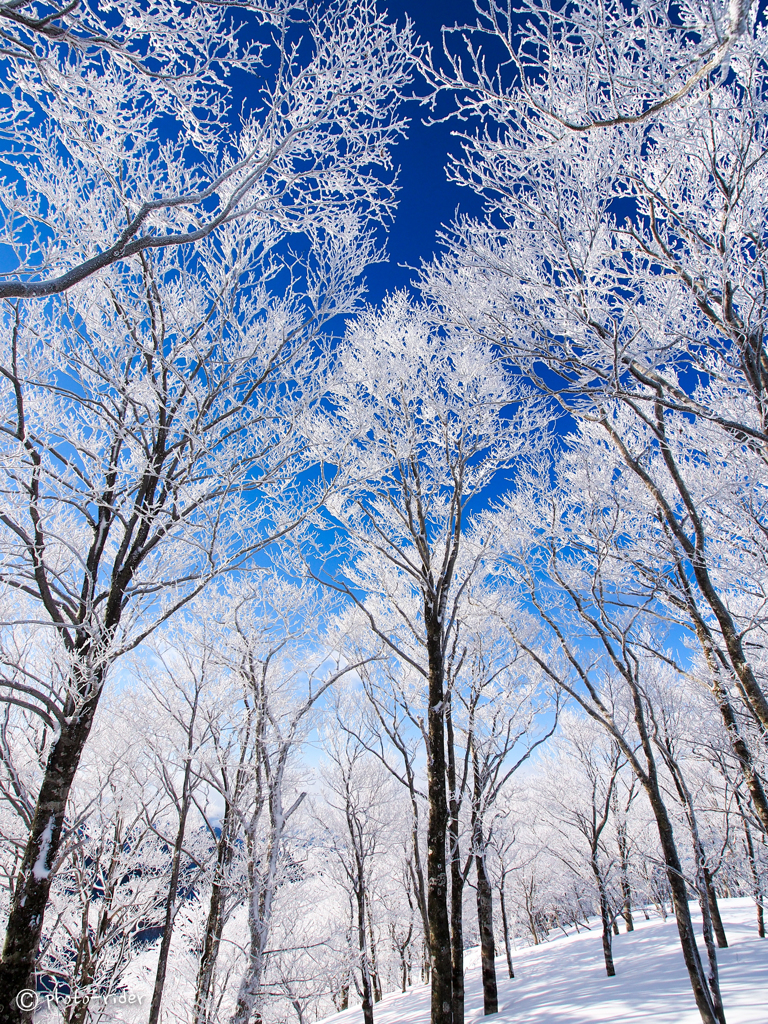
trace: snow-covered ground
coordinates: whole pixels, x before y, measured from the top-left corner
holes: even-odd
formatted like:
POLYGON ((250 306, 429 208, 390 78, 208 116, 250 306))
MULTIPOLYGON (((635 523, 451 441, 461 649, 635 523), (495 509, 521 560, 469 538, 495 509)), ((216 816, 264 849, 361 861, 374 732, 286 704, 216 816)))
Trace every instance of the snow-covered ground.
MULTIPOLYGON (((497 959, 500 1013, 488 1019, 501 1024, 660 1024, 700 1024, 680 950, 674 919, 645 921, 641 912, 634 932, 614 937, 615 978, 608 979, 605 972, 598 924, 589 932, 557 937, 542 945, 518 949, 514 963, 516 979, 508 980, 504 957, 497 959)), ((727 1024, 768 1024, 768 939, 758 940, 754 904, 749 899, 721 900, 720 904, 730 948, 717 951, 727 1024)), ((418 985, 401 994, 390 994, 374 1007, 375 1024, 429 1024, 429 988, 418 985)), ((482 1019, 482 996, 478 950, 471 950, 466 957, 466 1021, 482 1019)), ((359 1007, 325 1019, 324 1024, 362 1024, 362 1014, 359 1007)))

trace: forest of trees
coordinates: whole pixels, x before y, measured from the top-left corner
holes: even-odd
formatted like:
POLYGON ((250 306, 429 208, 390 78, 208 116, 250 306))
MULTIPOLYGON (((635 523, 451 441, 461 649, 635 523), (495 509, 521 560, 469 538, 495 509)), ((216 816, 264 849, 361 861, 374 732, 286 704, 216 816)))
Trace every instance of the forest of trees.
POLYGON ((126 1006, 148 1024, 300 1024, 356 1004, 369 1024, 384 993, 428 981, 432 1024, 464 1024, 464 950, 480 946, 485 1015, 497 1012, 497 956, 514 977, 514 940, 534 942, 597 918, 606 975, 614 976, 613 936, 652 915, 672 916, 702 1024, 726 1024, 716 952, 728 944, 717 900, 747 895, 764 938, 768 864, 768 23, 755 1, 467 0, 466 20, 430 46, 373 0, 0 0, 0 321, 0 884, 2 1021, 18 1024, 54 1008, 67 1024, 98 1024, 126 1006), (452 126, 456 145, 445 169, 475 203, 444 229, 408 288, 366 304, 364 271, 382 258, 397 205, 397 146, 415 117, 452 126))

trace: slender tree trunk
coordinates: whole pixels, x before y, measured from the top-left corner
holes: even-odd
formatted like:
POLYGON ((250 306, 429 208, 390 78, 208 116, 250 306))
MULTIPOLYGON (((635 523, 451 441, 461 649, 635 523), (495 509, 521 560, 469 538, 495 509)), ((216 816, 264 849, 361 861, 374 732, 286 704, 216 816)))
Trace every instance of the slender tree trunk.
POLYGON ((626 822, 622 822, 617 828, 617 838, 620 861, 620 883, 623 900, 621 913, 628 933, 634 931, 634 926, 631 909, 631 885, 629 879, 629 847, 627 836, 626 822))
POLYGON ((26 989, 35 990, 35 967, 52 878, 52 869, 59 851, 69 795, 93 722, 104 676, 103 669, 80 688, 91 694, 79 709, 68 706, 60 734, 49 754, 34 812, 28 839, 11 902, 0 969, 0 1003, 5 1013, 4 1024, 17 1024, 31 1019, 31 1012, 21 1010, 16 1001, 18 993, 26 989))
POLYGON ((410 943, 413 932, 413 926, 411 922, 407 935, 403 939, 399 941, 395 939, 395 929, 394 924, 391 929, 391 933, 394 945, 400 957, 401 991, 404 995, 410 978, 410 943))
POLYGON ((378 971, 375 940, 372 915, 369 896, 366 891, 365 898, 367 916, 370 952, 371 978, 373 990, 374 1004, 382 1000, 382 992, 380 979, 378 971))
POLYGON ((667 870, 667 874, 672 894, 673 908, 675 915, 684 959, 696 1002, 704 1024, 718 1024, 719 1019, 714 1007, 703 971, 688 903, 688 894, 670 822, 660 794, 649 794, 659 832, 667 870))
POLYGON ((713 880, 708 868, 704 865, 703 870, 704 883, 706 887, 707 900, 712 922, 713 929, 716 939, 718 948, 728 948, 728 943, 723 924, 713 880))
MULTIPOLYGON (((738 681, 743 703, 763 731, 768 730, 768 701, 759 684, 744 649, 743 636, 710 574, 703 537, 704 527, 699 522, 695 546, 688 538, 671 506, 659 503, 659 511, 663 514, 685 557, 703 597, 717 620, 719 629, 733 673, 738 681)), ((668 412, 658 396, 654 408, 661 453, 673 481, 689 513, 695 521, 698 514, 669 444, 665 436, 665 418, 668 412)), ((689 584, 683 583, 688 603, 694 606, 694 622, 698 631, 703 621, 689 584)), ((637 473, 637 466, 632 466, 630 461, 631 468, 637 473)))
POLYGON ((511 944, 508 918, 506 909, 505 894, 505 880, 506 872, 502 872, 501 881, 499 887, 499 900, 505 949, 509 979, 515 978, 511 951, 511 944))
POLYGON ((685 811, 692 839, 694 854, 696 858, 699 899, 701 905, 705 939, 709 954, 710 963, 711 985, 718 991, 716 955, 709 951, 710 933, 714 932, 719 948, 729 948, 720 914, 711 874, 707 866, 707 857, 700 835, 694 803, 678 762, 674 755, 671 743, 667 741, 662 748, 666 760, 685 811))
POLYGON ((431 957, 431 1024, 452 1024, 451 936, 448 912, 446 849, 448 814, 446 783, 444 683, 444 665, 441 633, 437 610, 425 598, 425 621, 427 638, 429 673, 429 693, 427 763, 429 810, 427 834, 427 869, 428 891, 429 943, 431 957))
POLYGON ((182 794, 178 827, 174 845, 170 880, 166 899, 164 923, 153 992, 147 1024, 158 1024, 160 1013, 175 919, 178 887, 184 838, 192 791, 192 752, 197 706, 197 698, 195 700, 187 738, 186 760, 182 788, 182 794))
POLYGON ((604 881, 597 860, 597 851, 593 847, 591 861, 591 866, 599 894, 599 902, 602 927, 602 944, 607 977, 614 977, 616 973, 612 953, 612 921, 604 881))
MULTIPOLYGON (((240 982, 234 1013, 230 1019, 230 1024, 249 1024, 254 1013, 258 1012, 264 963, 264 956, 270 929, 274 894, 278 884, 277 877, 282 840, 286 817, 283 811, 281 790, 284 762, 280 762, 270 777, 270 791, 268 795, 269 817, 267 848, 262 862, 257 860, 257 837, 264 797, 260 782, 255 802, 256 806, 247 830, 249 891, 248 910, 249 943, 248 960, 240 982)), ((266 761, 265 750, 256 755, 266 761)), ((263 727, 264 714, 259 732, 263 727)))
POLYGON ((96 967, 96 961, 94 957, 90 957, 81 967, 80 975, 78 979, 78 987, 80 992, 70 1010, 65 1013, 64 1017, 68 1024, 83 1024, 89 1011, 90 995, 88 991, 92 983, 96 967))
MULTIPOLYGON (((485 1015, 498 1013, 498 992, 495 965, 495 948, 493 922, 492 890, 485 868, 484 847, 476 850, 475 861, 477 880, 477 911, 480 936, 484 1011, 485 1015)), ((482 843, 482 824, 478 831, 482 843)))
POLYGON ((417 797, 412 778, 409 778, 409 787, 412 809, 411 834, 412 838, 413 856, 408 863, 408 869, 411 876, 416 900, 422 922, 423 937, 427 958, 430 954, 429 945, 429 921, 427 901, 427 888, 425 884, 421 854, 419 844, 420 840, 419 829, 419 815, 417 797))
POLYGON ((227 801, 217 848, 217 861, 212 884, 203 949, 198 970, 194 1010, 194 1024, 206 1024, 209 1014, 209 1006, 214 974, 219 952, 224 922, 226 873, 231 863, 233 849, 230 834, 232 815, 231 805, 227 801))
POLYGON ((465 880, 461 861, 460 838, 459 803, 457 791, 454 737, 450 702, 447 698, 446 705, 447 775, 449 798, 449 835, 451 890, 451 910, 450 914, 451 936, 452 1006, 452 1016, 453 1024, 463 1024, 465 999, 463 944, 463 892, 465 880))
MULTIPOLYGON (((681 580, 696 633, 710 671, 711 687, 718 704, 723 722, 755 810, 764 831, 768 835, 768 797, 763 786, 761 778, 755 768, 753 756, 749 746, 740 734, 738 721, 729 698, 728 692, 721 679, 718 659, 715 645, 708 628, 699 613, 686 576, 682 567, 678 567, 678 576, 681 580)), ((751 676, 751 670, 745 661, 745 668, 751 676)))
POLYGON ((688 904, 688 893, 672 827, 658 780, 658 774, 644 714, 641 695, 636 687, 632 685, 632 694, 636 723, 648 771, 641 780, 649 799, 656 822, 665 863, 666 873, 671 893, 681 947, 692 990, 703 1024, 724 1024, 724 1017, 715 1004, 704 973, 688 904))
POLYGON ((235 810, 245 789, 249 772, 250 734, 252 720, 248 718, 245 739, 241 744, 240 752, 233 789, 227 793, 219 838, 217 843, 216 862, 212 884, 203 950, 198 970, 194 1010, 194 1024, 207 1024, 210 1014, 210 1002, 225 920, 227 896, 227 876, 234 856, 237 821, 235 810))
MULTIPOLYGON (((463 942, 463 898, 464 880, 457 850, 451 857, 451 908, 450 915, 451 937, 451 968, 452 996, 451 1011, 454 1024, 463 1024, 465 1000, 463 942)), ((451 843, 458 843, 458 836, 453 836, 453 826, 451 832, 451 843)))
POLYGON ((481 966, 483 990, 484 1015, 494 1014, 498 1012, 498 992, 495 965, 495 944, 494 939, 492 890, 485 866, 486 845, 483 826, 482 807, 483 792, 478 758, 473 735, 469 738, 472 745, 473 790, 472 825, 472 838, 477 882, 476 893, 476 902, 481 951, 481 966))
POLYGON ((524 897, 526 913, 534 945, 535 946, 541 942, 535 918, 535 913, 533 904, 534 888, 534 881, 531 877, 530 885, 526 886, 524 881, 524 897))
MULTIPOLYGON (((686 816, 691 836, 696 865, 696 882, 697 894, 702 916, 702 929, 709 967, 708 980, 709 991, 716 1015, 723 1024, 725 1020, 719 983, 719 975, 711 909, 713 905, 719 921, 720 916, 707 865, 706 853, 700 835, 694 802, 673 749, 673 745, 667 736, 662 737, 657 726, 655 738, 666 764, 671 774, 686 816)), ((720 922, 723 942, 727 945, 724 931, 720 922)))
POLYGON ((753 897, 756 905, 758 937, 765 938, 766 933, 765 929, 764 910, 763 889, 757 866, 754 845, 750 828, 742 805, 742 801, 737 788, 734 788, 734 794, 743 826, 748 860, 753 883, 753 897))
MULTIPOLYGON (((360 959, 362 1007, 364 1024, 374 1024, 373 1010, 372 985, 371 981, 369 959, 367 947, 365 893, 362 884, 358 884, 355 893, 358 920, 357 924, 360 959)), ((358 882, 362 883, 363 873, 362 864, 358 864, 358 882)))

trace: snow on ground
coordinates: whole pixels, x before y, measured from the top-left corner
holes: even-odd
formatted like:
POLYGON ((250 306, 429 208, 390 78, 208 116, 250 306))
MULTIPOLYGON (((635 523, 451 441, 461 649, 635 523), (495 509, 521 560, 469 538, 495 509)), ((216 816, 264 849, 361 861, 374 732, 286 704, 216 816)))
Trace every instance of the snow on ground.
MULTIPOLYGON (((681 953, 675 921, 670 917, 665 923, 654 917, 650 921, 636 920, 636 931, 614 937, 613 948, 617 976, 610 980, 605 973, 599 924, 593 924, 591 931, 559 936, 539 946, 518 950, 514 962, 516 979, 508 980, 505 959, 497 959, 500 1013, 487 1020, 504 1024, 700 1024, 701 1019, 696 1008, 681 953)), ((768 1024, 768 939, 757 938, 755 908, 751 899, 722 900, 720 904, 730 948, 717 951, 727 1024, 768 1024)), ((403 993, 390 994, 374 1007, 374 1024, 429 1024, 429 990, 420 984, 403 993)), ((469 951, 466 957, 466 1020, 473 1023, 482 1019, 482 994, 478 951, 469 951)), ((325 1019, 324 1024, 361 1024, 363 1016, 359 1007, 325 1019)))

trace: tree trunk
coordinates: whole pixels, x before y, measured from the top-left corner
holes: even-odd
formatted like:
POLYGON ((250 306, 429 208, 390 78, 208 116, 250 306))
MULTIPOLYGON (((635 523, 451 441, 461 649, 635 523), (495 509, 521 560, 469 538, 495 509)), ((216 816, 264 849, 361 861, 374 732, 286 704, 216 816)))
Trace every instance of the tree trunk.
POLYGON ((757 869, 757 864, 751 830, 743 809, 740 795, 737 788, 734 788, 734 794, 743 825, 748 860, 753 883, 753 897, 756 905, 758 937, 765 938, 765 928, 763 894, 763 890, 759 873, 757 869))
POLYGON ((196 719, 197 699, 195 700, 187 738, 186 762, 182 786, 182 797, 179 812, 179 822, 174 846, 171 873, 166 901, 163 930, 153 991, 148 1020, 148 1024, 158 1024, 167 970, 167 965, 176 913, 176 903, 183 845, 192 789, 191 753, 194 740, 194 728, 196 719))
MULTIPOLYGON (((498 1012, 498 993, 495 966, 495 949, 493 921, 492 889, 485 870, 484 847, 476 852, 475 861, 477 880, 477 912, 481 943, 481 951, 484 1015, 494 1014, 498 1012)), ((482 842, 482 826, 479 826, 479 834, 482 842)))
POLYGON ((602 926, 602 944, 607 977, 614 977, 616 973, 612 953, 612 921, 604 881, 597 862, 597 851, 592 849, 591 866, 598 890, 599 896, 600 913, 602 926))
POLYGON ((703 872, 707 895, 707 900, 711 916, 713 929, 717 942, 718 948, 728 948, 728 943, 719 909, 718 901, 712 878, 708 868, 704 865, 703 872))
POLYGON ((449 796, 449 823, 448 828, 450 856, 451 891, 451 910, 450 914, 451 936, 451 964, 452 998, 451 1008, 453 1024, 463 1024, 465 1003, 463 947, 463 893, 465 876, 462 870, 460 844, 459 803, 456 788, 456 774, 454 736, 451 713, 450 699, 446 698, 446 714, 447 776, 449 796))
POLYGON ((381 1001, 382 997, 381 983, 378 970, 375 939, 373 927, 373 922, 369 896, 366 891, 365 898, 367 913, 368 928, 370 951, 371 978, 373 990, 374 1003, 381 1001))
POLYGON ((20 1009, 16 1001, 17 994, 24 990, 35 990, 35 967, 52 878, 52 869, 59 851, 69 795, 95 715, 104 674, 102 669, 88 687, 91 697, 85 701, 77 714, 69 707, 70 720, 65 720, 59 736, 50 751, 33 816, 29 835, 13 895, 7 925, 0 971, 0 1003, 4 1008, 4 1024, 16 1024, 31 1020, 31 1012, 20 1009))
POLYGON ((631 909, 631 885, 629 879, 629 843, 628 845, 626 823, 622 822, 617 828, 617 838, 620 860, 620 883, 623 900, 621 912, 628 933, 633 931, 634 927, 631 909))
POLYGON ((659 793, 650 799, 656 818, 667 869, 667 875, 672 893, 673 905, 684 959, 703 1024, 724 1024, 724 1018, 717 1011, 707 984, 697 945, 688 903, 688 896, 681 865, 677 852, 671 825, 659 793))
POLYGON ((504 890, 505 886, 505 878, 506 872, 502 872, 502 876, 499 888, 499 898, 506 958, 509 978, 511 979, 515 978, 513 966, 508 918, 506 909, 505 894, 504 890))
POLYGON ((535 912, 533 903, 534 893, 534 881, 531 877, 530 885, 526 885, 523 881, 524 891, 524 896, 526 913, 534 945, 535 946, 541 942, 535 918, 535 912))
POLYGON ((424 945, 427 957, 430 957, 429 942, 429 922, 427 902, 427 889, 425 885, 421 854, 419 846, 420 837, 418 824, 419 820, 417 796, 413 784, 413 780, 409 778, 409 787, 412 809, 411 833, 412 837, 413 857, 409 859, 408 866, 422 923, 424 945))
POLYGON ((77 986, 80 992, 71 1008, 64 1015, 67 1024, 84 1024, 89 1009, 90 997, 89 989, 93 981, 96 965, 95 959, 91 956, 82 966, 77 986))
MULTIPOLYGON (((463 895, 464 881, 457 850, 451 857, 451 910, 450 914, 451 936, 451 975, 452 989, 451 1012, 453 1024, 464 1024, 465 995, 463 949, 463 895)), ((451 843, 458 843, 458 836, 454 837, 452 828, 451 843)))
POLYGON ((473 734, 470 738, 472 745, 473 790, 472 823, 472 839, 477 882, 476 893, 476 904, 481 950, 481 966, 483 990, 484 1015, 494 1014, 498 1012, 498 993, 495 966, 495 944, 494 940, 492 891, 485 867, 486 846, 484 833, 482 811, 483 788, 477 752, 473 734))
POLYGON ((695 612, 695 603, 689 597, 689 605, 698 639, 702 647, 711 675, 711 687, 718 704, 725 728, 730 740, 731 747, 739 763, 741 773, 752 800, 753 806, 764 831, 768 835, 768 797, 763 787, 761 777, 755 768, 753 756, 749 746, 740 734, 737 718, 730 701, 727 691, 720 678, 718 660, 713 644, 706 626, 701 618, 695 612))
POLYGON ((241 798, 248 776, 247 758, 249 745, 246 741, 241 747, 234 786, 227 794, 221 828, 217 846, 216 865, 213 878, 203 950, 198 970, 194 1010, 194 1024, 207 1024, 210 1013, 210 1000, 225 920, 227 875, 231 865, 235 849, 235 839, 237 832, 237 816, 234 809, 241 798))
POLYGON ((659 785, 656 766, 646 725, 639 693, 633 688, 633 701, 635 708, 635 720, 640 736, 648 771, 641 781, 647 793, 656 822, 665 863, 666 873, 671 893, 681 947, 692 990, 703 1024, 724 1024, 724 1018, 716 1007, 704 973, 688 904, 688 893, 672 827, 659 785))
POLYGON ((340 995, 339 1006, 338 1008, 340 1012, 348 1009, 349 1003, 349 984, 347 984, 342 987, 340 995))
MULTIPOLYGON (((670 772, 685 812, 691 836, 696 863, 696 882, 697 894, 702 916, 702 928, 709 968, 708 981, 709 991, 714 1009, 719 1020, 724 1024, 724 1014, 720 990, 718 968, 711 909, 713 905, 718 918, 719 914, 707 864, 706 852, 699 831, 694 802, 673 750, 673 745, 666 737, 662 737, 657 729, 655 739, 670 772)), ((727 942, 721 921, 720 925, 723 940, 727 947, 727 942)))
MULTIPOLYGON (((365 894, 362 885, 358 884, 355 894, 358 918, 358 940, 360 957, 362 1008, 364 1024, 374 1024, 373 1010, 372 987, 366 937, 366 919, 365 894)), ((358 865, 359 872, 358 879, 362 882, 362 864, 358 865)))
POLYGON ((431 978, 431 955, 426 938, 424 939, 422 950, 422 965, 421 969, 422 981, 425 984, 429 983, 431 978))
POLYGON ((225 808, 221 832, 217 846, 217 861, 212 886, 205 932, 204 944, 198 971, 194 1009, 194 1024, 207 1024, 212 984, 219 951, 224 922, 225 898, 225 882, 227 870, 231 863, 232 847, 230 836, 232 810, 228 801, 225 808))
POLYGON ((446 846, 448 819, 444 717, 444 667, 440 626, 436 610, 425 598, 425 621, 427 637, 429 672, 429 693, 427 763, 429 810, 427 834, 427 870, 428 892, 429 944, 431 956, 431 1024, 452 1024, 452 1009, 451 936, 448 916, 446 846))

